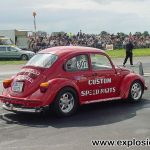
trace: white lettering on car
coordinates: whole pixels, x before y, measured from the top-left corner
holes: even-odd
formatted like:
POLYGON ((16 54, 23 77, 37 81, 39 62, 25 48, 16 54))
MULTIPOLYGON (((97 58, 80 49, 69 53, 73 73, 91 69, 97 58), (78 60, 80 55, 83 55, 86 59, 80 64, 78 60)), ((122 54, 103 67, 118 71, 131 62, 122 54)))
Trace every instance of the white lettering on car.
POLYGON ((22 68, 21 72, 25 72, 30 73, 37 75, 40 75, 40 72, 34 69, 25 69, 27 68, 23 69, 22 68))
POLYGON ((87 69, 88 68, 88 64, 87 61, 83 60, 79 61, 77 61, 77 68, 80 69, 87 69))
POLYGON ((112 88, 97 89, 91 90, 87 90, 81 91, 81 96, 89 96, 102 94, 115 93, 116 92, 116 88, 114 87, 110 87, 112 88))
POLYGON ((93 85, 104 84, 111 83, 112 82, 111 78, 96 78, 98 79, 90 80, 88 81, 88 85, 93 85))
MULTIPOLYGON (((97 95, 102 94, 115 93, 116 92, 116 88, 114 87, 110 87, 108 88, 103 88, 91 90, 87 90, 81 91, 81 96, 86 96, 97 95)), ((89 86, 93 85, 108 84, 112 82, 112 79, 110 78, 96 78, 98 79, 88 80, 88 85, 91 85, 89 86)))
POLYGON ((18 75, 16 78, 16 80, 20 81, 21 80, 26 80, 32 83, 33 81, 33 79, 28 76, 24 75, 18 75))

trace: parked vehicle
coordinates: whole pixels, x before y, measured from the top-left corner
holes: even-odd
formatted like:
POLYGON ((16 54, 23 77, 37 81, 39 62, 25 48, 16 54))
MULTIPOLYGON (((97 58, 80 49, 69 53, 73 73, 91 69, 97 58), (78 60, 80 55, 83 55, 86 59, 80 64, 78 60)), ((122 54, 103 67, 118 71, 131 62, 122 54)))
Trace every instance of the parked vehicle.
POLYGON ((28 60, 32 57, 33 57, 35 53, 30 51, 26 51, 19 48, 15 46, 5 45, 0 45, 0 59, 15 59, 28 60))
POLYGON ((103 51, 98 49, 88 47, 79 47, 68 46, 64 47, 55 47, 46 49, 38 53, 33 57, 30 60, 22 69, 20 72, 8 80, 4 80, 3 83, 4 90, 0 98, 3 103, 3 108, 10 111, 19 112, 40 112, 47 108, 52 108, 58 115, 63 116, 67 116, 73 114, 77 109, 79 105, 112 100, 125 99, 134 102, 140 101, 144 92, 147 88, 143 77, 139 75, 134 73, 127 69, 114 66, 109 56, 103 51))

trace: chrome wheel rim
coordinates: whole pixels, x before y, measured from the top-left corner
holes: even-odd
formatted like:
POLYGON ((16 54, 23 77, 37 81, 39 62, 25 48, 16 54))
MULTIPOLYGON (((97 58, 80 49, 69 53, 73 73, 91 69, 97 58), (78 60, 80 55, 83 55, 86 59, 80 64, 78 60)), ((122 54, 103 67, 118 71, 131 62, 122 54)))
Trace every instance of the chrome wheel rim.
POLYGON ((60 98, 59 102, 59 106, 62 112, 64 113, 68 113, 73 109, 74 105, 74 99, 73 95, 69 92, 67 92, 63 94, 60 98))
POLYGON ((23 55, 22 58, 22 60, 27 60, 27 56, 23 55))
POLYGON ((134 100, 138 100, 141 96, 142 92, 142 89, 141 84, 136 82, 136 83, 133 84, 131 88, 131 95, 134 100))

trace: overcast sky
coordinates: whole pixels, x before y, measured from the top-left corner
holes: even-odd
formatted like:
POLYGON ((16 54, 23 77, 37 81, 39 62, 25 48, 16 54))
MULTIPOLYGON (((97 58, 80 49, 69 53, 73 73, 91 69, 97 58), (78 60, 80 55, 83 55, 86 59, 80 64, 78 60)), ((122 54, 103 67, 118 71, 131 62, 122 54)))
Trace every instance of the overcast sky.
POLYGON ((81 29, 83 32, 90 33, 99 33, 104 30, 111 33, 123 32, 128 33, 131 31, 133 33, 137 31, 143 32, 144 31, 150 31, 150 0, 1 0, 0 5, 1 6, 0 11, 0 30, 5 29, 17 29, 34 30, 32 12, 36 11, 37 14, 36 19, 37 26, 37 30, 47 31, 49 33, 57 31, 62 31, 76 33, 81 29))

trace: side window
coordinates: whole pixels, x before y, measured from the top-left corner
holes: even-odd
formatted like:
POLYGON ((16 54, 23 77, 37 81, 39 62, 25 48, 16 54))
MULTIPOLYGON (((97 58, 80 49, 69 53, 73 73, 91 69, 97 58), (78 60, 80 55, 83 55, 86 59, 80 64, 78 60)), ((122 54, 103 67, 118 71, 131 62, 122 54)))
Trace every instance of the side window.
POLYGON ((6 51, 6 47, 0 47, 0 52, 5 52, 6 51))
POLYGON ((10 51, 18 51, 16 49, 12 47, 8 47, 7 50, 10 51))
POLYGON ((76 56, 67 61, 67 63, 65 65, 65 69, 68 71, 78 71, 83 70, 81 71, 86 70, 88 70, 89 67, 88 62, 88 56, 86 55, 80 55, 76 56))
POLYGON ((109 60, 106 56, 99 54, 91 54, 90 57, 91 57, 92 69, 95 70, 105 70, 112 69, 112 66, 109 60))
POLYGON ((6 50, 11 51, 11 48, 9 47, 6 48, 8 49, 6 50))

